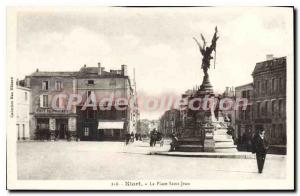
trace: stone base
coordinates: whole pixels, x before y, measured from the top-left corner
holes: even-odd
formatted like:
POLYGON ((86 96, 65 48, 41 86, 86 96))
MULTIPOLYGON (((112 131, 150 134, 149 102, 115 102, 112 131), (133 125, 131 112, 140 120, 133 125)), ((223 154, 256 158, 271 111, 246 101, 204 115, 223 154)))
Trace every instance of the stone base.
POLYGON ((203 128, 205 131, 204 148, 204 152, 214 152, 215 150, 214 132, 214 127, 212 126, 204 126, 203 128))
POLYGON ((210 82, 209 80, 209 76, 208 75, 203 77, 203 81, 200 87, 200 92, 205 93, 213 93, 213 87, 210 82))
POLYGON ((186 152, 203 152, 203 143, 201 138, 199 137, 195 137, 191 138, 192 137, 188 138, 179 138, 179 139, 175 148, 175 151, 186 152))
POLYGON ((237 147, 238 146, 234 145, 234 140, 233 142, 232 136, 227 134, 228 129, 225 127, 223 128, 217 128, 214 132, 215 150, 215 152, 220 152, 224 153, 237 152, 237 147))

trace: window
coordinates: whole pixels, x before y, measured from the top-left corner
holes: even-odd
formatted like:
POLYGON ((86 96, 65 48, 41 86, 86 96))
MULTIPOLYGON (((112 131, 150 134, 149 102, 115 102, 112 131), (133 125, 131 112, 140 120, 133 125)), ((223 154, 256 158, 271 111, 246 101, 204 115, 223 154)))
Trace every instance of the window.
POLYGON ((25 101, 27 101, 28 97, 28 96, 27 92, 24 93, 25 97, 25 101))
POLYGON ((40 107, 48 107, 48 95, 41 95, 40 98, 40 107))
POLYGON ((277 92, 278 88, 278 82, 275 78, 274 81, 274 91, 272 92, 277 92))
POLYGON ((86 110, 87 114, 87 118, 90 119, 94 119, 95 117, 95 111, 92 109, 88 109, 86 110))
POLYGON ((63 86, 63 85, 62 81, 56 81, 55 84, 55 89, 59 91, 62 90, 63 86))
POLYGON ((274 123, 272 126, 271 134, 269 135, 271 135, 271 139, 275 138, 276 125, 274 123))
MULTIPOLYGON (((248 105, 246 109, 245 111, 244 109, 245 120, 249 120, 250 118, 250 106, 248 105)), ((231 116, 230 119, 229 116, 227 117, 231 120, 231 116)))
POLYGON ((90 99, 89 100, 89 104, 93 103, 92 102, 92 95, 91 97, 92 91, 88 90, 87 93, 87 99, 86 100, 90 99))
POLYGON ((42 90, 48 90, 49 88, 49 82, 47 81, 43 81, 42 84, 42 90))
POLYGON ((251 94, 251 90, 247 90, 247 98, 250 99, 251 94))
POLYGON ((271 104, 271 109, 272 115, 275 115, 275 101, 272 101, 271 104))
POLYGON ((90 97, 91 93, 91 91, 87 91, 87 98, 90 97))
POLYGON ((267 117, 268 113, 268 102, 266 100, 265 105, 265 111, 264 112, 267 117))
POLYGON ((283 81, 281 77, 279 79, 279 90, 281 91, 283 88, 283 81))
POLYGON ((271 89, 272 87, 272 92, 275 92, 275 79, 273 77, 272 82, 272 86, 271 89))
POLYGON ((268 80, 265 80, 265 94, 267 94, 268 90, 268 80))
POLYGON ((94 85, 94 80, 88 80, 88 85, 94 85))
POLYGON ((64 107, 64 102, 63 97, 59 96, 58 97, 56 100, 56 107, 59 107, 56 109, 63 109, 64 107))
POLYGON ((280 81, 281 83, 280 79, 280 77, 277 82, 276 92, 277 90, 277 92, 280 91, 280 81))
POLYGON ((85 127, 84 130, 84 136, 87 136, 85 137, 89 136, 89 127, 85 127))
POLYGON ((25 139, 25 124, 21 125, 23 126, 23 135, 22 139, 25 139))
POLYGON ((260 117, 260 107, 261 103, 259 102, 257 102, 257 117, 260 117))
POLYGON ((279 116, 281 116, 283 111, 283 101, 281 100, 279 100, 279 105, 278 112, 279 116))
POLYGON ((260 83, 261 82, 257 81, 257 93, 259 96, 260 92, 260 83))
POLYGON ((247 98, 247 91, 242 91, 242 98, 247 98))

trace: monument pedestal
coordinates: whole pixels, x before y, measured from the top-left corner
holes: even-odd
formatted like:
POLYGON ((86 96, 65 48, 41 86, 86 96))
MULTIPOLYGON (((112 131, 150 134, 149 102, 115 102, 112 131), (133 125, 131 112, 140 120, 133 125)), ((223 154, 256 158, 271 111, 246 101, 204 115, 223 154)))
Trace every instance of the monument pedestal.
POLYGON ((200 93, 204 94, 208 94, 213 93, 213 87, 210 82, 209 77, 209 75, 205 75, 203 78, 202 85, 201 83, 200 89, 200 93))
MULTIPOLYGON (((230 135, 227 134, 228 128, 220 122, 216 120, 214 108, 206 110, 202 108, 196 111, 189 110, 189 115, 186 127, 183 127, 184 130, 182 134, 178 139, 177 147, 175 147, 176 151, 191 152, 237 152, 236 147, 233 143, 233 140, 230 135)), ((190 99, 197 98, 202 98, 214 99, 215 97, 213 92, 213 88, 209 80, 209 76, 207 75, 203 77, 203 81, 199 89, 190 99)))
POLYGON ((215 151, 215 147, 214 132, 214 127, 212 126, 205 126, 203 127, 205 132, 204 145, 204 152, 213 152, 215 151))

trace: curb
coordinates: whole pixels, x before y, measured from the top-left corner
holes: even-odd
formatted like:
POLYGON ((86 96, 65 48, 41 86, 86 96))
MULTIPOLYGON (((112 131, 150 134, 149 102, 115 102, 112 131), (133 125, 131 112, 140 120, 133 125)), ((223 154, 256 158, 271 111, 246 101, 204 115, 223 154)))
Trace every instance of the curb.
MULTIPOLYGON (((248 153, 194 153, 176 152, 150 152, 149 155, 171 156, 182 157, 190 157, 209 158, 222 158, 239 159, 256 159, 256 155, 251 153, 250 154, 248 153)), ((267 160, 268 158, 273 159, 282 159, 286 158, 284 156, 276 155, 267 155, 267 160)))

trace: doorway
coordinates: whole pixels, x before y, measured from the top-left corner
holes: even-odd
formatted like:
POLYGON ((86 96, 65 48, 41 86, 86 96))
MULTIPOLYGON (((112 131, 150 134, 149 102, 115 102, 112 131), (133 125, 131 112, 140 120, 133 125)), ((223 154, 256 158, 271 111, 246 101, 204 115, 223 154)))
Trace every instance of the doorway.
POLYGON ((57 139, 67 139, 68 135, 68 119, 58 119, 56 120, 57 128, 57 139))

